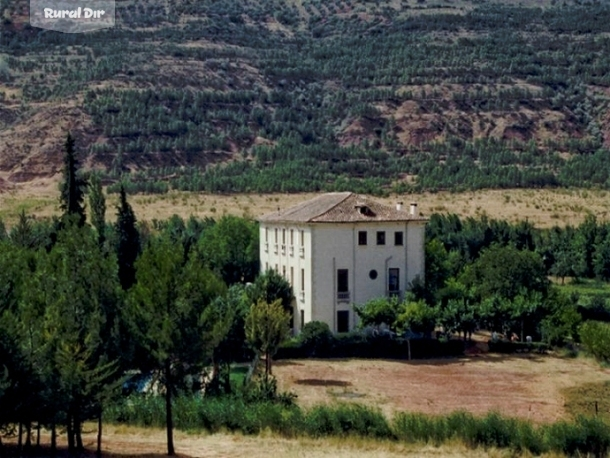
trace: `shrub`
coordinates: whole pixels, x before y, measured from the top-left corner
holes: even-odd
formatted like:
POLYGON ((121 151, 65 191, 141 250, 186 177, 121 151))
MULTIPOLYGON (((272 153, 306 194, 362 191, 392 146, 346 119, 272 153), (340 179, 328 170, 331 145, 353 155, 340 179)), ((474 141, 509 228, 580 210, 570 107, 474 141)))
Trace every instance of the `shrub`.
POLYGON ((299 341, 300 345, 309 356, 325 355, 329 354, 329 351, 332 346, 334 338, 332 333, 329 327, 326 323, 318 321, 313 321, 304 325, 303 329, 299 337, 299 341))
POLYGON ((606 361, 610 361, 610 325, 605 323, 594 321, 587 321, 581 326, 580 337, 582 343, 585 350, 599 360, 606 361))

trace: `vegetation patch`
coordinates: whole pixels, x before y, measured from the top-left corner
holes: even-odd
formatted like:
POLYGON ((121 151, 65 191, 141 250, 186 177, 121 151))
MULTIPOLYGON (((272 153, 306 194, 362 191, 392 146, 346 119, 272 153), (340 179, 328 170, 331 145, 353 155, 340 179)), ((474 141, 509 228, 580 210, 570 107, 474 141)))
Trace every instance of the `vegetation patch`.
POLYGON ((587 383, 564 389, 562 393, 565 399, 565 408, 567 413, 573 418, 580 416, 596 416, 605 421, 610 421, 610 381, 605 382, 587 383))

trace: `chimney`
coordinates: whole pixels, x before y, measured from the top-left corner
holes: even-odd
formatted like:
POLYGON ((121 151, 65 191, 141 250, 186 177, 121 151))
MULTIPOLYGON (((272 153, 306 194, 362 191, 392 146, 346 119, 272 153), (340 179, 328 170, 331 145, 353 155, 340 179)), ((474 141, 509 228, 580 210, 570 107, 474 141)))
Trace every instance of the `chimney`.
POLYGON ((417 203, 413 203, 413 201, 410 205, 410 215, 413 216, 418 216, 418 212, 417 203))
POLYGON ((403 203, 404 202, 398 202, 396 205, 396 210, 398 211, 402 211, 403 203))

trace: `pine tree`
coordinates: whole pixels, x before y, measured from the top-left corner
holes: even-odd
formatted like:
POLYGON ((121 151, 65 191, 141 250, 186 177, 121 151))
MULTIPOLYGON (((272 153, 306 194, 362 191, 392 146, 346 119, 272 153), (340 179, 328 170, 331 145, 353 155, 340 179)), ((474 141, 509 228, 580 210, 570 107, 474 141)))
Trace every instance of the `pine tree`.
POLYGON ((25 213, 25 209, 24 211, 23 208, 19 215, 19 219, 17 225, 11 230, 10 237, 11 241, 16 245, 25 248, 32 248, 34 244, 34 236, 32 227, 28 217, 25 213))
POLYGON ((226 288, 222 281, 193 257, 185 265, 180 243, 160 238, 152 241, 146 248, 137 262, 137 282, 129 293, 128 307, 132 307, 130 316, 134 317, 135 333, 145 356, 139 360, 139 364, 154 368, 162 374, 162 381, 165 387, 166 409, 167 455, 174 455, 172 398, 178 386, 188 376, 198 376, 209 363, 214 350, 229 331, 232 316, 221 311, 215 298, 226 293, 226 288))
POLYGON ((140 252, 140 236, 136 226, 136 218, 131 206, 127 201, 124 187, 121 183, 120 192, 120 197, 117 216, 116 228, 116 232, 118 240, 117 245, 117 253, 119 268, 119 278, 123 289, 128 290, 135 282, 135 262, 140 252))
POLYGON ((65 144, 63 180, 60 189, 60 207, 64 212, 63 217, 74 217, 79 226, 83 226, 86 220, 84 204, 84 189, 87 183, 83 178, 78 176, 78 163, 74 147, 74 140, 69 132, 65 144))
POLYGON ((91 210, 91 222, 93 226, 97 231, 98 237, 98 242, 100 246, 103 246, 105 239, 105 227, 106 225, 105 220, 106 204, 100 179, 97 174, 92 174, 89 185, 89 203, 91 210))

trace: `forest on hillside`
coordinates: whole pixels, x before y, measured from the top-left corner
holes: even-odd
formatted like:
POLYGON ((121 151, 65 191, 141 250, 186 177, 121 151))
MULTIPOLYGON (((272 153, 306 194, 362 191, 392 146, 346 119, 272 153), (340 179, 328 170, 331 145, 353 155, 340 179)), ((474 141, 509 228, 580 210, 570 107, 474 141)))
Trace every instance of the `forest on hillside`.
POLYGON ((119 2, 116 27, 90 34, 65 34, 37 29, 19 22, 20 2, 3 1, 4 19, 0 29, 0 119, 0 168, 22 180, 59 170, 32 157, 56 151, 38 136, 47 112, 60 117, 69 108, 77 142, 88 162, 104 170, 103 182, 113 184, 126 174, 128 192, 164 192, 171 188, 206 192, 335 191, 349 190, 377 194, 391 191, 565 186, 610 187, 608 95, 610 80, 610 6, 603 2, 552 2, 543 6, 505 4, 493 1, 461 2, 443 0, 355 2, 351 0, 287 2, 235 1, 119 2))

